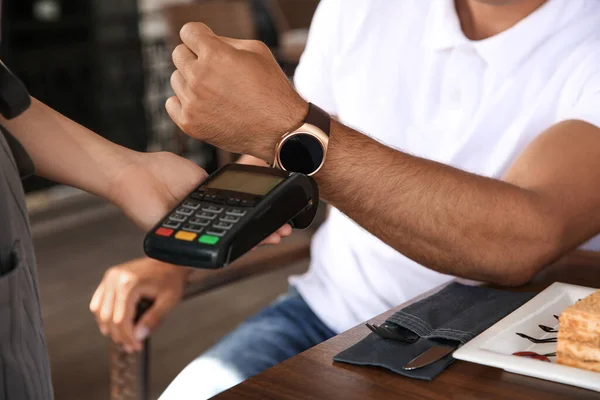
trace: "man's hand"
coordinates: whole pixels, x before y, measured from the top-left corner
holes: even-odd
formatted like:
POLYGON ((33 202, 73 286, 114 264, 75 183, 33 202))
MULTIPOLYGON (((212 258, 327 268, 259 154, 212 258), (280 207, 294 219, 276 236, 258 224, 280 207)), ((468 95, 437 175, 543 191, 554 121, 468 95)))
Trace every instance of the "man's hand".
POLYGON ((294 89, 266 46, 262 42, 230 39, 216 36, 206 25, 199 23, 188 23, 181 30, 182 45, 178 46, 173 53, 173 60, 177 69, 170 79, 176 96, 168 99, 166 108, 173 121, 187 134, 232 152, 252 155, 272 163, 276 144, 283 134, 300 125, 306 114, 308 105, 294 89))
POLYGON ((126 352, 141 351, 143 341, 162 319, 182 298, 185 280, 189 270, 146 258, 143 258, 110 268, 106 272, 102 281, 95 292, 90 304, 90 309, 95 316, 101 331, 105 335, 111 337, 114 342, 122 344, 126 352), (136 305, 143 298, 148 298, 154 300, 153 306, 147 310, 134 327, 134 321, 136 305))

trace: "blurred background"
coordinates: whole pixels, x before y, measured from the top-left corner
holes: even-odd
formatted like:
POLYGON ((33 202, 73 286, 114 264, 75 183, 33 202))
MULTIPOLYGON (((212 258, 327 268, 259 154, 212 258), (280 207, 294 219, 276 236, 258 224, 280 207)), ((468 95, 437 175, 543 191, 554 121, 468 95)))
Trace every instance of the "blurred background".
MULTIPOLYGON (((2 39, 0 43, 0 57, 24 82, 32 95, 69 117, 116 143, 140 151, 171 151, 189 158, 210 172, 235 158, 208 145, 188 138, 171 122, 164 109, 165 100, 171 95, 169 80, 172 72, 171 51, 179 42, 178 31, 188 21, 202 21, 220 35, 244 39, 260 39, 270 47, 287 75, 291 77, 306 43, 308 28, 318 0, 207 0, 191 1, 157 0, 10 0, 2 2, 2 39)), ((109 399, 109 342, 100 335, 88 308, 89 301, 106 268, 142 256, 142 232, 125 218, 116 208, 93 196, 35 177, 24 181, 37 254, 45 330, 50 353, 56 399, 109 399)), ((283 267, 188 299, 171 314, 152 338, 150 397, 155 398, 184 366, 223 335, 286 289, 288 274, 305 271, 307 262, 290 258, 283 267)))

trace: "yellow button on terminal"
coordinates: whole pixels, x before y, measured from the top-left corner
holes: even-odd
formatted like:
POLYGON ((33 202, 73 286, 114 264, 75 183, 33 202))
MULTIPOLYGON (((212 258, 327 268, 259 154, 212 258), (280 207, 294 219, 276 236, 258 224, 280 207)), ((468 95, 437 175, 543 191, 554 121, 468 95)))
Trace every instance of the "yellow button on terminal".
POLYGON ((197 234, 195 233, 183 231, 180 231, 176 233, 175 238, 181 240, 189 241, 193 241, 196 238, 197 234))

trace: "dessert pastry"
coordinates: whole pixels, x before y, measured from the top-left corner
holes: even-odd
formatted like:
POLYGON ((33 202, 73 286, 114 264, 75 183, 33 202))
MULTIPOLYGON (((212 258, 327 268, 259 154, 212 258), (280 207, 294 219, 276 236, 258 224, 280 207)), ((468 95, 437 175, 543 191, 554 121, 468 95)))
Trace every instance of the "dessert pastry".
POLYGON ((600 372, 600 289, 564 310, 559 317, 559 327, 557 347, 557 363, 593 371, 600 372))

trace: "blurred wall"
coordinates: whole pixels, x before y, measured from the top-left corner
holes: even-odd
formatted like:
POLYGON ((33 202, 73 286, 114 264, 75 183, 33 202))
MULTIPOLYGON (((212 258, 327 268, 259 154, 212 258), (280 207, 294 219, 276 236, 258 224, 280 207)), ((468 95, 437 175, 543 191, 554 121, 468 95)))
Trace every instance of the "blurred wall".
MULTIPOLYGON (((2 2, 2 38, 0 50, 0 57, 24 82, 32 95, 69 117, 117 143, 138 150, 144 150, 148 142, 148 133, 143 102, 144 84, 138 18, 137 0, 17 0, 2 2)), ((25 188, 29 191, 48 185, 46 181, 36 178, 25 182, 25 188)))

